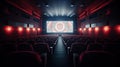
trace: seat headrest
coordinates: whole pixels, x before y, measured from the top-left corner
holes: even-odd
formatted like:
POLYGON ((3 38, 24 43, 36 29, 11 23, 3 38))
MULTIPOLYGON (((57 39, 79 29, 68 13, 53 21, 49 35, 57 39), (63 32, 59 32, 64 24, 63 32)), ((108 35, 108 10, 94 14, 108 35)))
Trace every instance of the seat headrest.
POLYGON ((17 45, 17 50, 20 51, 33 51, 33 48, 31 44, 26 43, 22 43, 17 45))

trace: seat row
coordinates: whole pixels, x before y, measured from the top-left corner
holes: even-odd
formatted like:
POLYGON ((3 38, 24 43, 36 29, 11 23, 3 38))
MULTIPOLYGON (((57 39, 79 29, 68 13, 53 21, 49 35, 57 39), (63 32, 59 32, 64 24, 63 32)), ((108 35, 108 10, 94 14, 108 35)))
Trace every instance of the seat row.
MULTIPOLYGON (((46 67, 47 63, 47 59, 50 54, 51 56, 51 51, 50 47, 49 42, 45 41, 46 42, 42 42, 43 39, 47 39, 48 38, 49 39, 52 41, 51 38, 47 37, 47 38, 44 38, 39 37, 37 38, 26 39, 22 38, 15 40, 17 41, 12 40, 4 42, 1 42, 0 47, 0 52, 1 54, 0 59, 3 59, 1 60, 0 61, 2 62, 1 64, 5 65, 14 66, 18 65, 19 67, 30 66, 39 67, 37 66, 42 67, 46 67)), ((55 40, 53 37, 53 39, 54 43, 53 43, 55 46, 54 42, 55 43, 57 39, 55 36, 55 40)))
POLYGON ((119 59, 120 54, 119 56, 120 52, 119 53, 120 49, 120 44, 119 39, 114 40, 114 41, 111 39, 96 38, 84 37, 77 37, 79 36, 75 37, 75 36, 73 37, 63 37, 63 41, 66 46, 68 50, 68 54, 70 54, 70 57, 71 55, 73 61, 74 67, 99 67, 97 66, 104 67, 113 66, 115 67, 120 66, 119 63, 120 57, 119 59))

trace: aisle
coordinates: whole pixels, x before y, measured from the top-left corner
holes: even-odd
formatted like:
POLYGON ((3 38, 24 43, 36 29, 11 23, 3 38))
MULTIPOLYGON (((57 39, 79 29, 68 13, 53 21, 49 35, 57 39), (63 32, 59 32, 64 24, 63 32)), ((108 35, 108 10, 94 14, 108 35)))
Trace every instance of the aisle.
POLYGON ((66 52, 65 46, 64 45, 62 41, 62 37, 58 37, 58 41, 56 47, 55 45, 54 53, 50 59, 48 63, 48 67, 70 67, 71 65, 69 57, 67 53, 66 52))

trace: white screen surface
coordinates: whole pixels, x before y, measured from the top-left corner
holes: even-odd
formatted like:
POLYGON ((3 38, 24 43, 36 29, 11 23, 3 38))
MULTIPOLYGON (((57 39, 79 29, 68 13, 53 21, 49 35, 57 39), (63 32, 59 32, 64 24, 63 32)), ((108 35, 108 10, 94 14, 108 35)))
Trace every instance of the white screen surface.
POLYGON ((47 24, 47 33, 73 33, 73 21, 47 21, 46 26, 47 24))

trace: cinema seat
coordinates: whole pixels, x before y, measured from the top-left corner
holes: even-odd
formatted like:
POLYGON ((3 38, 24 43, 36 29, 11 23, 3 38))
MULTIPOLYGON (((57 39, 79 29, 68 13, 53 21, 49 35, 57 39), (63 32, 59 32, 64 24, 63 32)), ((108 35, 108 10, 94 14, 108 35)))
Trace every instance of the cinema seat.
POLYGON ((71 46, 70 50, 70 54, 72 54, 73 61, 74 67, 76 67, 76 61, 81 53, 85 51, 86 49, 86 45, 84 43, 76 42, 77 43, 73 43, 71 46))
POLYGON ((44 63, 44 66, 46 67, 47 61, 48 56, 50 52, 50 49, 47 43, 35 43, 33 46, 35 52, 39 53, 41 56, 44 63))
POLYGON ((6 55, 6 60, 4 64, 10 67, 26 67, 24 66, 29 67, 42 67, 43 65, 42 64, 42 60, 39 54, 36 53, 31 51, 15 51, 17 52, 8 53, 10 54, 6 55))
POLYGON ((31 44, 24 42, 26 43, 21 43, 17 45, 17 51, 33 51, 33 48, 31 44))
POLYGON ((36 42, 34 46, 33 44, 34 51, 38 52, 40 54, 45 53, 49 53, 50 51, 49 47, 47 43, 42 43, 38 42, 37 44, 36 42))
POLYGON ((79 62, 80 62, 78 66, 79 67, 116 67, 116 61, 115 56, 110 53, 102 51, 86 51, 82 53, 79 57, 79 62))
POLYGON ((76 53, 79 54, 84 51, 86 50, 86 45, 84 43, 76 42, 77 43, 73 43, 71 46, 70 52, 72 53, 76 53))
POLYGON ((11 52, 16 51, 16 45, 12 43, 9 43, 5 44, 1 44, 0 47, 0 53, 2 54, 6 54, 11 52))
POLYGON ((92 43, 88 45, 87 44, 87 49, 85 50, 90 51, 100 51, 104 50, 104 45, 100 43, 92 43))
POLYGON ((4 59, 5 57, 8 53, 16 51, 16 45, 12 43, 9 43, 5 44, 0 44, 0 63, 1 61, 0 65, 4 63, 4 59))

